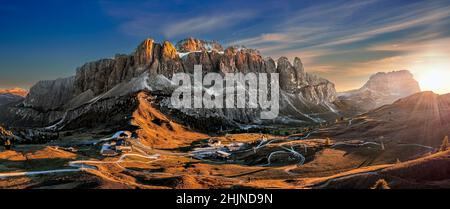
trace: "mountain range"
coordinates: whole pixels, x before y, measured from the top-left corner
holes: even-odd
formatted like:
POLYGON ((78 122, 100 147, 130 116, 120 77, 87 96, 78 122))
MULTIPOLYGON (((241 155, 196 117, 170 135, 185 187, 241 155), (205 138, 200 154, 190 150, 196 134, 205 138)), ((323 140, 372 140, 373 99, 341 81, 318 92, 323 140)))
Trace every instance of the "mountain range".
MULTIPOLYGON (((74 76, 53 80, 41 81, 32 86, 24 101, 18 103, 18 99, 10 100, 16 102, 0 111, 0 121, 14 126, 35 127, 61 126, 81 116, 87 107, 96 108, 101 103, 103 108, 113 108, 116 98, 125 98, 140 91, 145 91, 163 96, 159 103, 162 109, 175 114, 182 122, 188 118, 195 121, 207 120, 216 121, 215 125, 208 127, 212 130, 243 127, 253 124, 299 124, 320 123, 332 120, 350 112, 354 114, 369 110, 421 90, 409 72, 405 71, 394 72, 385 74, 381 73, 374 75, 365 86, 358 90, 337 94, 333 83, 323 78, 306 72, 300 58, 295 57, 292 63, 285 57, 281 57, 276 61, 269 57, 263 57, 256 49, 249 49, 243 46, 231 46, 226 48, 215 42, 200 40, 193 38, 188 38, 179 42, 175 46, 169 42, 157 43, 152 39, 144 40, 131 55, 117 55, 111 59, 103 59, 87 63, 77 69, 74 76), (280 73, 280 115, 276 120, 267 122, 259 120, 259 109, 226 109, 174 110, 169 103, 169 96, 175 87, 170 80, 173 74, 179 72, 193 73, 194 65, 202 64, 204 73, 211 72, 226 73, 235 72, 250 73, 280 73), (353 107, 359 110, 350 111, 353 107)), ((193 124, 194 127, 203 127, 193 124)))
POLYGON ((10 89, 0 89, 0 106, 12 103, 18 102, 24 99, 24 97, 29 93, 25 90, 20 88, 14 88, 10 89))
MULTIPOLYGON (((169 96, 175 87, 170 80, 173 74, 179 72, 193 73, 194 65, 201 64, 205 73, 211 72, 227 73, 231 72, 280 73, 281 101, 281 116, 277 119, 279 122, 292 121, 300 123, 314 123, 338 116, 333 103, 336 99, 336 91, 333 83, 327 80, 305 72, 301 60, 297 57, 292 64, 286 57, 281 57, 276 62, 270 57, 263 58, 261 54, 256 50, 243 47, 232 46, 225 49, 217 43, 209 42, 190 38, 179 42, 176 46, 167 41, 160 44, 151 39, 144 40, 131 55, 117 55, 112 59, 104 59, 87 63, 76 70, 76 74, 71 77, 45 81, 41 81, 34 85, 25 99, 22 103, 8 107, 2 114, 1 119, 7 123, 32 127, 43 127, 53 125, 61 121, 65 115, 71 115, 73 120, 86 106, 95 107, 97 103, 106 101, 118 97, 125 97, 143 90, 166 96, 160 103, 166 108, 170 109, 168 102, 169 96)), ((186 111, 179 114, 198 119, 210 118, 220 122, 221 126, 230 127, 239 127, 246 124, 260 123, 258 110, 246 109, 223 109, 186 111)), ((104 107, 109 108, 113 104, 106 102, 104 107)))

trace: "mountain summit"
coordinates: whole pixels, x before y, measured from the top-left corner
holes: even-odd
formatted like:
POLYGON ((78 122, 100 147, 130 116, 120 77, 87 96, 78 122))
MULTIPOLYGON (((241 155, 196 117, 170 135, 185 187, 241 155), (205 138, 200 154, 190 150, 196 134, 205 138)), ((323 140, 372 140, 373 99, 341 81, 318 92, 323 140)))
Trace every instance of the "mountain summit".
POLYGON ((385 94, 391 94, 389 95, 404 97, 420 92, 420 88, 418 83, 410 72, 406 70, 399 71, 395 71, 386 73, 382 72, 376 74, 371 76, 369 80, 360 90, 369 90, 374 91, 385 94))
POLYGON ((354 104, 352 106, 358 107, 362 109, 362 111, 367 111, 379 107, 383 105, 390 104, 399 99, 417 93, 421 91, 418 83, 410 72, 406 70, 399 71, 394 71, 386 73, 384 72, 380 72, 372 75, 365 85, 359 89, 340 93, 338 95, 340 100, 354 104))
POLYGON ((210 51, 214 50, 219 52, 223 52, 224 50, 223 48, 218 42, 214 41, 207 41, 201 40, 192 37, 179 41, 176 45, 177 52, 184 53, 199 51, 210 51))

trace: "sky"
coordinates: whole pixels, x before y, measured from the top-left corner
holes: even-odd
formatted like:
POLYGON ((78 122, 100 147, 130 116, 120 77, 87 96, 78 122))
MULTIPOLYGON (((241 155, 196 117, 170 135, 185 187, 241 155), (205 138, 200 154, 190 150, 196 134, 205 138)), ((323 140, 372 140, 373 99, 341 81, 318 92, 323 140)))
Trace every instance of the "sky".
POLYGON ((22 87, 28 88, 39 80, 47 80, 74 75, 76 68, 87 62, 110 57, 116 54, 131 53, 142 40, 149 37, 161 42, 165 40, 176 42, 187 37, 194 37, 207 40, 215 40, 227 46, 236 44, 258 49, 265 56, 270 56, 276 59, 283 55, 289 58, 300 57, 304 63, 306 71, 320 75, 335 83, 338 91, 344 91, 361 87, 373 73, 407 69, 412 72, 421 85, 423 90, 432 90, 438 93, 450 93, 450 82, 446 82, 444 78, 450 78, 450 0, 362 0, 358 1, 340 0, 275 0, 271 1, 257 0, 232 0, 222 1, 208 0, 186 1, 176 0, 160 1, 138 0, 0 0, 0 88, 22 87))

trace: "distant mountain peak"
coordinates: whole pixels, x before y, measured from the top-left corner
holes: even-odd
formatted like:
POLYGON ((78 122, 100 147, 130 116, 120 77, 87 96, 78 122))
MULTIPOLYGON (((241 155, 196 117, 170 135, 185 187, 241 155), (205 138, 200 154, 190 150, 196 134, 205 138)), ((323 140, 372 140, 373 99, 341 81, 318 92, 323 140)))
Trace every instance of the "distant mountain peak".
POLYGON ((28 91, 24 89, 16 87, 17 88, 5 89, 0 89, 0 94, 11 94, 24 97, 28 94, 28 91))
POLYGON ((14 88, 10 89, 0 89, 0 105, 10 104, 11 103, 15 103, 23 100, 24 98, 28 93, 29 92, 25 90, 20 88, 14 88))
POLYGON ((406 97, 421 91, 419 84, 414 78, 412 73, 407 70, 400 70, 402 71, 383 72, 379 72, 371 76, 364 86, 359 89, 343 92, 338 95, 340 100, 344 100, 353 103, 353 105, 359 107, 363 111, 367 111, 387 104, 391 104, 401 98, 406 97))
POLYGON ((375 74, 371 76, 369 80, 361 89, 369 89, 375 91, 379 91, 385 93, 395 94, 399 94, 403 96, 407 96, 421 91, 420 88, 419 83, 415 80, 413 75, 410 71, 406 70, 399 71, 385 72, 380 72, 375 74))

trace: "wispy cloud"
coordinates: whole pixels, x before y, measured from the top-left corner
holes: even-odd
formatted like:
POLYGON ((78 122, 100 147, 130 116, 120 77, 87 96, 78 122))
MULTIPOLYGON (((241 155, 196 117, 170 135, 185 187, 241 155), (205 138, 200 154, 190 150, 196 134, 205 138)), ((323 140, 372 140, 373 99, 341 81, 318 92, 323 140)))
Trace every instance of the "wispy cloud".
POLYGON ((319 20, 329 22, 334 22, 342 20, 351 16, 355 12, 364 7, 372 5, 381 0, 373 0, 357 1, 353 0, 347 1, 337 0, 339 1, 332 1, 329 3, 324 3, 315 5, 305 8, 299 10, 295 12, 295 15, 287 19, 281 26, 284 27, 289 27, 300 23, 313 25, 317 23, 319 20))
POLYGON ((320 47, 333 46, 338 45, 347 44, 368 39, 378 35, 393 32, 402 30, 414 27, 427 25, 450 16, 450 8, 446 8, 440 9, 432 13, 417 17, 409 18, 406 20, 398 21, 379 26, 371 30, 354 35, 350 35, 341 39, 334 40, 323 44, 316 45, 316 47, 320 47))
POLYGON ((257 37, 255 37, 239 40, 229 43, 232 45, 242 45, 251 46, 263 44, 268 43, 280 43, 293 41, 289 35, 281 33, 269 33, 267 34, 262 34, 257 37))
POLYGON ((234 14, 226 14, 201 16, 175 22, 175 23, 170 24, 162 29, 163 34, 168 38, 176 37, 181 35, 185 35, 198 34, 215 31, 229 27, 237 23, 242 20, 253 16, 253 12, 246 12, 242 11, 242 12, 234 14))
POLYGON ((443 47, 450 47, 450 42, 447 38, 450 34, 450 6, 441 1, 427 2, 418 2, 393 6, 389 6, 392 2, 384 0, 335 2, 307 7, 289 15, 262 34, 237 40, 233 42, 257 48, 264 54, 272 56, 286 56, 292 58, 296 56, 303 58, 308 71, 319 74, 336 82, 339 90, 346 90, 360 86, 373 73, 380 71, 386 71, 408 69, 414 72, 418 71, 417 61, 428 55, 424 53, 416 53, 433 49, 436 57, 437 50, 443 47), (384 8, 380 12, 372 8, 384 8))
POLYGON ((234 9, 233 11, 223 10, 209 10, 201 8, 184 9, 166 8, 159 8, 164 7, 162 3, 161 4, 147 1, 139 2, 133 2, 131 7, 129 3, 102 0, 101 5, 107 14, 120 20, 119 28, 123 33, 134 36, 153 35, 157 34, 162 36, 167 39, 209 34, 213 34, 230 28, 242 22, 255 16, 255 12, 248 9, 234 9))
POLYGON ((257 47, 264 45, 268 42, 272 42, 273 40, 267 38, 267 35, 274 34, 278 37, 284 37, 277 42, 286 44, 279 46, 280 50, 284 48, 292 47, 293 44, 300 44, 316 42, 334 34, 339 36, 341 32, 338 24, 345 19, 350 17, 354 12, 364 7, 372 4, 380 0, 370 0, 368 1, 349 1, 351 2, 336 1, 329 3, 316 5, 296 10, 284 15, 280 20, 271 25, 266 25, 266 31, 270 33, 260 35, 232 42, 257 47))
MULTIPOLYGON (((352 14, 360 10, 363 11, 381 0, 376 1, 360 1, 347 4, 339 4, 333 3, 316 6, 299 11, 297 16, 290 17, 278 26, 274 26, 271 34, 275 34, 279 37, 284 37, 278 42, 285 45, 279 45, 275 48, 268 48, 268 54, 275 50, 292 50, 294 44, 305 44, 297 46, 298 50, 308 50, 316 48, 327 48, 366 40, 382 34, 404 30, 410 28, 432 24, 440 20, 450 17, 450 6, 442 7, 434 4, 430 5, 414 4, 381 12, 381 15, 376 13, 364 18, 374 20, 371 22, 348 21, 352 14), (307 24, 308 26, 298 27, 302 24, 307 24), (386 14, 391 15, 386 18, 386 14), (327 17, 324 21, 323 17, 327 17)), ((274 41, 266 38, 265 34, 232 42, 256 47, 263 46, 274 41)))

